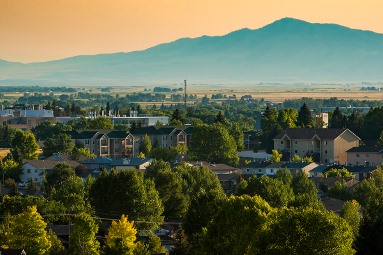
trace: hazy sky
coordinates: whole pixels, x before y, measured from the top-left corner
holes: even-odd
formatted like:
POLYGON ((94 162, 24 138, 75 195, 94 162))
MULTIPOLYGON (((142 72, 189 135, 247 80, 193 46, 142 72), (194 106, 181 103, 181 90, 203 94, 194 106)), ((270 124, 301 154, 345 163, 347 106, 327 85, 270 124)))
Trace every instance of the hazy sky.
POLYGON ((0 59, 12 61, 28 62, 43 61, 68 57, 76 55, 122 52, 145 49, 160 43, 168 42, 184 37, 197 37, 203 35, 222 35, 246 27, 253 29, 261 27, 283 17, 293 17, 311 22, 326 23, 335 23, 350 27, 383 33, 383 0, 222 0, 218 1, 214 0, 0 0, 0 59))

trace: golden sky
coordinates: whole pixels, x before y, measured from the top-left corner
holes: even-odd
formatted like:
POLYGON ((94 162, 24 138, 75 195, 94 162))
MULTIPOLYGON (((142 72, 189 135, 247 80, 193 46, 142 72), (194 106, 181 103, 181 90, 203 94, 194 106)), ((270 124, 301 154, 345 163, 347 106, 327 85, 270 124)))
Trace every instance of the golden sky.
POLYGON ((175 40, 184 37, 197 37, 203 35, 222 35, 246 27, 253 29, 261 27, 283 17, 291 17, 311 22, 326 23, 335 23, 353 28, 373 31, 383 33, 383 0, 219 0, 67 0, 0 0, 0 59, 12 61, 28 62, 43 61, 79 55, 119 52, 126 52, 145 49, 158 44, 175 40))

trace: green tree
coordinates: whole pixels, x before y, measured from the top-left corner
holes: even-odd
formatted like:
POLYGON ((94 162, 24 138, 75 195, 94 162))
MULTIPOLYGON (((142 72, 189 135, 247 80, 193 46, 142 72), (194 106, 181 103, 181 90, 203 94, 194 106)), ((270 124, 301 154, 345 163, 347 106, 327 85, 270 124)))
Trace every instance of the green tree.
POLYGON ((8 223, 8 227, 6 235, 7 241, 7 246, 11 248, 20 249, 24 249, 27 254, 36 255, 41 255, 48 254, 51 247, 51 243, 48 237, 46 230, 46 224, 41 216, 37 211, 36 205, 31 207, 28 207, 26 211, 17 215, 10 217, 8 223))
POLYGON ((87 128, 96 129, 106 129, 108 130, 113 129, 113 125, 111 119, 111 118, 103 116, 102 116, 91 119, 88 119, 87 122, 87 128))
POLYGON ((332 198, 334 198, 346 201, 351 199, 352 197, 352 195, 349 189, 346 185, 339 181, 336 181, 334 185, 328 189, 328 196, 332 198))
POLYGON ((199 160, 205 160, 211 162, 224 163, 233 165, 237 163, 239 159, 237 155, 237 148, 235 140, 229 133, 227 129, 222 125, 217 123, 212 125, 206 125, 206 124, 194 127, 193 134, 193 138, 190 142, 189 149, 189 157, 199 160))
POLYGON ((170 125, 175 125, 173 126, 182 125, 184 123, 184 119, 183 115, 184 115, 179 109, 175 109, 171 117, 170 121, 170 125))
POLYGON ((308 127, 308 128, 312 126, 313 119, 311 113, 310 109, 307 106, 305 102, 300 109, 298 113, 297 122, 297 126, 301 127, 303 128, 308 127))
POLYGON ((79 213, 74 217, 73 222, 73 231, 70 236, 69 250, 70 254, 77 255, 99 255, 99 243, 96 239, 96 234, 98 231, 98 227, 96 223, 92 217, 88 214, 84 213, 79 213))
POLYGON ((317 193, 318 193, 317 189, 313 181, 310 180, 307 175, 303 172, 299 171, 293 175, 293 178, 291 186, 293 189, 295 196, 295 201, 291 203, 293 204, 291 205, 298 206, 314 206, 314 207, 318 205, 317 193))
POLYGON ((340 215, 351 227, 355 238, 358 235, 359 231, 360 224, 362 219, 360 212, 361 208, 359 204, 356 200, 353 200, 345 202, 340 213, 340 215))
POLYGON ((25 159, 33 160, 38 158, 38 151, 39 147, 36 141, 35 137, 32 132, 26 131, 24 132, 20 130, 18 130, 15 135, 12 141, 12 147, 11 152, 13 156, 15 159, 17 158, 16 153, 20 153, 20 158, 25 159))
POLYGON ((231 127, 230 129, 230 133, 233 137, 235 140, 237 146, 237 150, 239 151, 243 151, 245 146, 244 145, 244 134, 239 124, 238 123, 234 123, 231 127))
POLYGON ((174 246, 172 250, 171 248, 170 255, 191 255, 192 253, 192 249, 187 237, 182 227, 176 232, 176 234, 174 242, 174 246))
POLYGON ((302 162, 302 158, 300 156, 296 154, 295 153, 291 160, 293 162, 302 162))
POLYGON ((280 162, 282 158, 283 155, 276 150, 272 150, 272 156, 270 157, 270 161, 273 162, 280 162))
POLYGON ((140 152, 141 152, 146 155, 150 155, 151 149, 152 151, 152 146, 150 138, 147 134, 145 134, 140 144, 140 149, 139 147, 140 152))
POLYGON ((336 107, 336 108, 332 113, 329 123, 329 127, 332 128, 344 128, 346 125, 346 118, 342 113, 339 108, 340 107, 336 107))
POLYGON ((6 179, 10 178, 15 180, 16 182, 19 181, 22 170, 19 163, 11 159, 2 159, 4 160, 0 161, 0 168, 3 175, 5 179, 6 179))
POLYGON ((308 207, 300 207, 298 208, 281 208, 270 213, 266 228, 267 230, 265 237, 265 251, 261 254, 320 254, 342 254, 346 255, 356 253, 352 247, 353 241, 353 235, 352 230, 345 220, 337 216, 333 213, 325 210, 308 207))
POLYGON ((352 177, 355 175, 351 173, 345 168, 338 169, 336 168, 332 168, 329 170, 324 174, 326 178, 337 177, 341 177, 343 178, 348 177, 352 177))
POLYGON ((292 189, 289 183, 284 183, 284 181, 279 178, 275 178, 273 179, 265 175, 264 175, 259 178, 257 178, 255 174, 247 182, 246 188, 242 192, 241 194, 247 194, 251 196, 258 195, 268 202, 271 206, 276 207, 282 207, 287 205, 294 200, 294 194, 292 189))
POLYGON ((112 218, 119 217, 123 214, 127 214, 134 221, 139 232, 146 233, 157 228, 162 223, 163 219, 162 214, 164 209, 153 181, 144 178, 142 173, 138 173, 134 170, 125 170, 117 171, 113 170, 108 173, 106 171, 102 172, 98 178, 94 182, 89 192, 90 200, 96 211, 99 216, 112 218))
POLYGON ((272 210, 268 203, 258 196, 252 197, 245 195, 239 197, 233 196, 222 202, 222 205, 207 226, 205 231, 202 236, 201 241, 201 247, 198 254, 219 254, 226 255, 261 254, 262 239, 260 238, 264 232, 263 227, 267 221, 267 216, 272 210))
POLYGON ((96 158, 96 155, 91 153, 89 149, 85 148, 80 148, 74 147, 69 154, 69 158, 72 160, 76 161, 80 159, 81 156, 85 156, 84 157, 93 159, 96 158))
POLYGON ((59 134, 52 136, 53 137, 47 139, 44 143, 43 151, 43 155, 46 157, 52 156, 55 153, 65 153, 63 154, 69 153, 73 150, 74 146, 74 143, 71 138, 70 135, 61 133, 63 134, 59 134))
POLYGON ((50 228, 49 231, 47 233, 48 240, 50 241, 51 245, 51 246, 48 253, 50 255, 64 255, 65 253, 65 249, 61 242, 56 235, 50 228))
POLYGON ((219 112, 216 117, 214 122, 224 124, 222 125, 227 125, 228 123, 227 119, 226 119, 222 113, 222 111, 219 111, 219 112))
POLYGON ((288 108, 284 109, 280 109, 278 113, 277 123, 284 129, 289 128, 295 128, 296 126, 297 119, 298 113, 296 109, 290 108, 288 108))
POLYGON ((108 232, 106 236, 106 240, 104 248, 104 254, 109 255, 132 255, 136 245, 135 243, 136 237, 137 232, 134 226, 134 222, 129 222, 127 216, 121 214, 121 219, 117 222, 112 220, 112 223, 108 230, 108 232))

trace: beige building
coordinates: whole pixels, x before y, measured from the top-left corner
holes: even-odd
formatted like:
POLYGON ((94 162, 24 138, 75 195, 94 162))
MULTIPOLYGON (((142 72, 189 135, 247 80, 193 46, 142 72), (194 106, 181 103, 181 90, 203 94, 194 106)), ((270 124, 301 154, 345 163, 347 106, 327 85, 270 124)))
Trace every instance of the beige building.
POLYGON ((383 151, 381 148, 375 147, 361 146, 363 147, 355 147, 348 150, 347 151, 347 162, 349 165, 358 166, 380 166, 383 162, 383 151))
POLYGON ((301 157, 311 156, 315 162, 326 163, 336 163, 343 164, 347 162, 347 150, 348 150, 354 147, 359 147, 360 138, 348 129, 320 129, 298 128, 293 129, 287 129, 285 130, 274 138, 274 149, 283 153, 285 157, 290 158, 290 159, 296 154, 301 157))

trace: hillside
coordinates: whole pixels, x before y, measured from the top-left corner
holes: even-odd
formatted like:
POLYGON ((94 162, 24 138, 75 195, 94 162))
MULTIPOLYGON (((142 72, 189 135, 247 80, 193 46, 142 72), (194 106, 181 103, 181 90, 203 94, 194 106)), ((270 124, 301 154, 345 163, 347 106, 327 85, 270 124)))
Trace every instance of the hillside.
POLYGON ((55 85, 66 84, 71 85, 140 84, 170 83, 179 82, 186 78, 192 82, 209 83, 226 83, 231 84, 265 82, 338 82, 383 81, 383 35, 372 32, 352 29, 333 24, 315 24, 289 18, 284 18, 262 28, 254 30, 244 29, 233 32, 223 36, 204 36, 197 38, 186 38, 153 47, 146 50, 126 53, 105 54, 90 56, 80 56, 54 61, 25 64, 0 61, 0 84, 50 84, 55 85))

